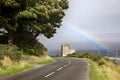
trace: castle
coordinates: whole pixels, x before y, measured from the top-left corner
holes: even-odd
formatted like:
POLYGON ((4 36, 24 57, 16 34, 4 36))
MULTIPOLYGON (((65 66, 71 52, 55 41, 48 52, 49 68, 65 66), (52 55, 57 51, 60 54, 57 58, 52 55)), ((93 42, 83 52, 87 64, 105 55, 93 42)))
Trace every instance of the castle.
POLYGON ((75 52, 75 49, 71 49, 69 45, 70 44, 62 44, 61 49, 61 56, 68 56, 66 55, 71 54, 75 52))

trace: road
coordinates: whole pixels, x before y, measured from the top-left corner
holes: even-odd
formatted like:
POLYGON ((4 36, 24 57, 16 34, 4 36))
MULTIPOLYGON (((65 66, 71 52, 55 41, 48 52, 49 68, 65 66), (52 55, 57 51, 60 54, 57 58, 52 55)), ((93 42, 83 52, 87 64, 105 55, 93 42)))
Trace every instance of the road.
POLYGON ((86 61, 78 59, 72 59, 68 58, 70 59, 62 58, 57 58, 55 63, 48 65, 47 65, 43 67, 30 70, 20 73, 10 76, 2 78, 0 78, 0 80, 89 80, 89 65, 86 61))
POLYGON ((120 59, 115 61, 117 62, 116 63, 120 66, 120 59))
POLYGON ((106 57, 112 60, 116 60, 115 61, 120 67, 120 58, 118 57, 119 58, 113 57, 106 57))

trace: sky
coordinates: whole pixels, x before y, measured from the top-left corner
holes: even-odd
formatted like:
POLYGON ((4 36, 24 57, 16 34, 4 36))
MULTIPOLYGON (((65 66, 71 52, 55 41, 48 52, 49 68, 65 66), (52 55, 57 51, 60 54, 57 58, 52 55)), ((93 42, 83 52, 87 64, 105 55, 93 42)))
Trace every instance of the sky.
POLYGON ((108 48, 112 48, 111 44, 113 45, 114 43, 114 48, 119 48, 118 44, 120 44, 120 0, 69 0, 69 9, 65 10, 66 16, 63 18, 62 27, 57 29, 57 33, 52 38, 48 39, 46 38, 42 35, 39 36, 38 39, 41 42, 48 48, 48 52, 53 51, 60 50, 61 46, 63 43, 67 43, 70 44, 71 48, 78 49, 89 49, 108 48))

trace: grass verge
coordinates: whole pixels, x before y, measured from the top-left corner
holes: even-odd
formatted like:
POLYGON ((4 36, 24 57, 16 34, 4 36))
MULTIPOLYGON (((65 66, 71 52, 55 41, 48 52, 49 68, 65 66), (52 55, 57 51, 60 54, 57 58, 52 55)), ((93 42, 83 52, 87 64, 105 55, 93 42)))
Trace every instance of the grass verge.
POLYGON ((0 77, 8 75, 11 75, 16 73, 21 72, 28 69, 33 68, 34 68, 33 65, 40 64, 49 64, 54 62, 54 59, 48 56, 43 56, 39 57, 33 56, 28 56, 24 55, 21 61, 18 63, 11 61, 9 57, 4 57, 4 60, 2 60, 3 65, 4 66, 0 67, 0 77))
POLYGON ((32 68, 33 67, 28 64, 24 64, 21 68, 21 66, 15 66, 17 67, 13 66, 8 66, 7 68, 7 66, 2 69, 4 70, 1 70, 0 75, 1 76, 11 75, 25 70, 28 69, 32 68))
POLYGON ((23 60, 24 61, 29 63, 30 64, 49 64, 54 62, 56 61, 52 58, 46 55, 44 56, 38 57, 34 56, 30 56, 26 55, 28 56, 24 55, 23 60))
POLYGON ((39 64, 51 64, 52 63, 56 61, 52 58, 48 56, 42 56, 40 61, 39 64))
POLYGON ((90 80, 109 80, 109 79, 105 72, 103 71, 101 66, 98 66, 98 64, 88 59, 86 59, 90 64, 91 65, 90 69, 91 67, 90 74, 90 80))
POLYGON ((120 67, 109 61, 105 61, 105 64, 101 66, 97 65, 99 64, 97 63, 96 62, 89 59, 84 59, 86 60, 90 63, 91 67, 90 74, 90 80, 120 80, 120 75, 119 77, 120 73, 120 67))

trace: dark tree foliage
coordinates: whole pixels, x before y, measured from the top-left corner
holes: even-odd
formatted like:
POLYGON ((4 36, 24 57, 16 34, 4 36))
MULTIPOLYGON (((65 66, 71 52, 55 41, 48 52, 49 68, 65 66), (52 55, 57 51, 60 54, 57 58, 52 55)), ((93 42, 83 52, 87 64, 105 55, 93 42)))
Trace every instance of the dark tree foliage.
POLYGON ((38 36, 38 35, 42 34, 48 38, 51 38, 56 33, 56 29, 60 27, 61 25, 62 19, 65 15, 64 10, 68 8, 68 1, 66 0, 0 0, 0 29, 3 28, 7 31, 8 41, 8 47, 12 46, 13 43, 21 43, 19 39, 22 38, 23 38, 22 40, 24 43, 27 42, 34 43, 34 42, 38 36), (32 36, 30 38, 27 36, 22 34, 26 34, 28 33, 32 36), (18 35, 20 36, 18 40, 16 40, 16 35, 18 35), (24 40, 24 36, 25 37, 29 39, 25 40, 27 39, 24 40), (14 42, 15 41, 17 42, 14 42))

